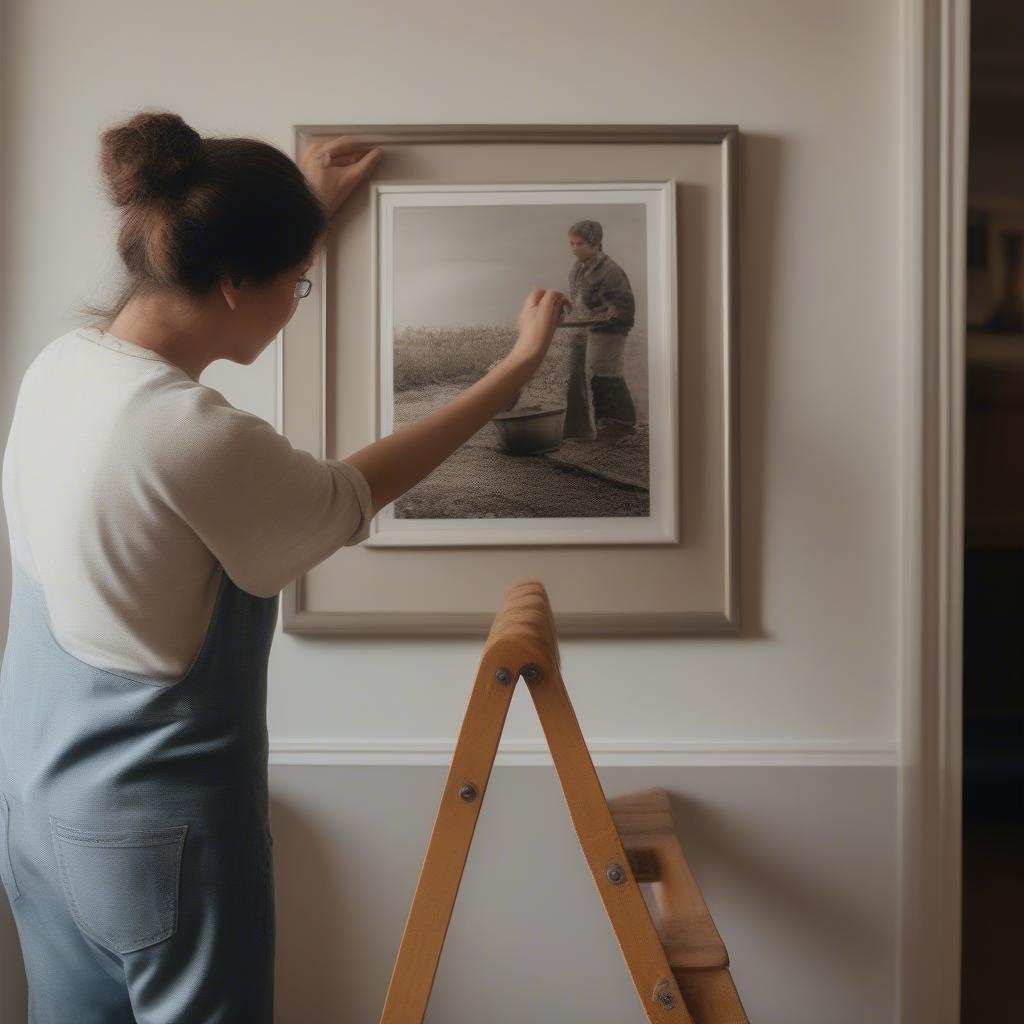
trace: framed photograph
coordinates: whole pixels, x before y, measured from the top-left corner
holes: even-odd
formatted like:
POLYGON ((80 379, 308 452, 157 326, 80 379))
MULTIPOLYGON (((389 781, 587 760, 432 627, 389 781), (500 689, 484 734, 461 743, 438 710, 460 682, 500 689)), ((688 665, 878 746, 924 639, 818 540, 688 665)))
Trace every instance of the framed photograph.
POLYGON ((437 468, 376 515, 366 542, 341 549, 284 589, 281 608, 287 632, 391 636, 484 636, 510 583, 526 576, 543 580, 563 635, 660 635, 734 633, 739 629, 737 126, 296 125, 295 158, 311 137, 353 135, 384 151, 371 182, 348 200, 333 219, 326 248, 309 274, 315 286, 286 326, 278 343, 278 428, 296 445, 328 459, 344 456, 426 415, 488 372, 515 343, 517 313, 532 287, 556 288, 572 299, 541 366, 517 397, 437 468))
POLYGON ((651 182, 461 185, 370 185, 373 204, 379 398, 375 416, 380 437, 431 412, 479 378, 512 349, 517 336, 516 314, 529 291, 543 281, 578 300, 557 331, 546 359, 511 408, 500 412, 429 476, 375 516, 367 546, 653 543, 677 542, 677 487, 676 302, 674 182, 651 182), (605 411, 629 418, 629 433, 598 434, 596 422, 605 411), (585 388, 589 354, 590 373, 603 370, 616 394, 585 388), (630 309, 614 332, 605 309, 609 296, 630 309), (573 245, 572 227, 602 237, 597 245, 573 245))

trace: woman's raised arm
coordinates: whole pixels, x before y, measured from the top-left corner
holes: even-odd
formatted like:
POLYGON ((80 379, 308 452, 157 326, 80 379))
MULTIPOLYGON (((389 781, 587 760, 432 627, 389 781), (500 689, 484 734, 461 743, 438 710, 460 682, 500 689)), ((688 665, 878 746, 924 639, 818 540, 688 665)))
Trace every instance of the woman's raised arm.
POLYGON ((536 371, 549 348, 554 331, 569 300, 561 292, 536 288, 527 297, 518 316, 519 334, 513 349, 488 373, 457 396, 421 419, 347 456, 344 460, 362 472, 370 486, 374 513, 418 483, 515 398, 536 371))

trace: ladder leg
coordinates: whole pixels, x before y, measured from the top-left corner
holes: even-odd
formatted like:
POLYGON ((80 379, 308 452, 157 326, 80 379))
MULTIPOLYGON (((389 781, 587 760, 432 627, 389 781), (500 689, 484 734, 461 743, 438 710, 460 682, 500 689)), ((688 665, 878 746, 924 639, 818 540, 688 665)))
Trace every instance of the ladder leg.
POLYGON ((516 682, 514 675, 502 683, 497 676, 501 669, 516 671, 517 655, 507 644, 490 647, 483 654, 449 769, 386 996, 380 1024, 422 1024, 490 774, 516 682))
POLYGON ((694 1024, 671 969, 655 925, 634 876, 558 667, 547 663, 536 680, 527 683, 541 722, 579 842, 618 942, 643 1009, 650 1021, 677 1024, 694 1024))

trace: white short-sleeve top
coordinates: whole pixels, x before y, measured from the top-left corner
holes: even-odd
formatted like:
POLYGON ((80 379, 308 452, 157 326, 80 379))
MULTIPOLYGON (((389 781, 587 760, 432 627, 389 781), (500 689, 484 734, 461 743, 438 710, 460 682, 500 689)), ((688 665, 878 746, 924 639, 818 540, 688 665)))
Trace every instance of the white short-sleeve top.
POLYGON ((54 638, 71 654, 98 667, 161 679, 178 679, 190 666, 208 629, 219 582, 219 563, 237 586, 257 596, 269 596, 343 546, 366 539, 372 514, 370 487, 361 472, 345 460, 321 459, 294 446, 265 419, 232 406, 219 391, 199 382, 158 353, 95 328, 77 328, 51 341, 32 361, 22 378, 3 459, 2 490, 13 560, 42 586, 54 638))

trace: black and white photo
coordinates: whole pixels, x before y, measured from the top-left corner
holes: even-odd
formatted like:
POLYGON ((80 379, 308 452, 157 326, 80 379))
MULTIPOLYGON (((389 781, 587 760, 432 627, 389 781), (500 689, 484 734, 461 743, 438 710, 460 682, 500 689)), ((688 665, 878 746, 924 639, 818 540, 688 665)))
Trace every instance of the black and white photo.
POLYGON ((675 378, 675 260, 673 193, 664 181, 648 183, 456 186, 375 186, 379 380, 378 421, 381 436, 429 413, 481 377, 514 346, 520 297, 534 287, 556 288, 572 300, 543 364, 516 398, 433 472, 379 515, 367 544, 647 543, 673 541, 675 479, 674 430, 677 415, 667 381, 675 378))

